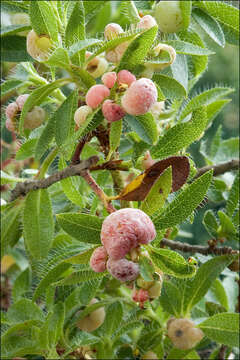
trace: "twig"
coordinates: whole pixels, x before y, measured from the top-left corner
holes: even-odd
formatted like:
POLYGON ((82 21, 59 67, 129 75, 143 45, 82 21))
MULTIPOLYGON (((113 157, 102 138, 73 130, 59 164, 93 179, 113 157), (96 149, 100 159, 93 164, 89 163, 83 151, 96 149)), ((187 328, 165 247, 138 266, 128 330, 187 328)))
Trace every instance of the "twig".
POLYGON ((109 213, 116 211, 116 210, 108 199, 107 195, 103 192, 103 191, 91 176, 88 170, 81 172, 81 175, 99 198, 103 203, 106 209, 109 213))
POLYGON ((235 254, 239 254, 239 250, 234 250, 230 247, 225 247, 227 246, 221 247, 209 246, 191 245, 186 243, 182 243, 177 241, 170 240, 165 238, 163 238, 160 243, 162 245, 167 246, 173 250, 178 250, 183 252, 196 253, 200 253, 204 255, 212 254, 219 255, 229 254, 233 255, 235 254))
POLYGON ((80 139, 78 144, 72 157, 71 161, 71 165, 74 165, 79 164, 80 160, 80 156, 82 151, 85 144, 90 141, 90 139, 94 136, 92 135, 94 134, 90 133, 80 139))
POLYGON ((227 346, 225 345, 221 345, 219 352, 218 357, 219 360, 223 360, 225 359, 225 355, 227 348, 227 346))
POLYGON ((11 197, 11 201, 13 201, 18 197, 22 195, 26 195, 29 191, 34 190, 45 188, 46 188, 59 181, 68 177, 79 175, 81 175, 82 171, 89 169, 92 166, 96 164, 99 160, 100 159, 96 156, 92 156, 76 165, 66 167, 65 169, 54 174, 44 179, 27 181, 20 183, 19 182, 13 190, 12 189, 11 197))
POLYGON ((206 172, 212 169, 213 169, 213 175, 216 176, 223 174, 226 172, 233 170, 235 170, 239 168, 240 161, 238 160, 233 160, 235 159, 231 160, 231 161, 216 165, 205 166, 199 169, 198 170, 196 176, 195 174, 195 179, 202 175, 206 172))

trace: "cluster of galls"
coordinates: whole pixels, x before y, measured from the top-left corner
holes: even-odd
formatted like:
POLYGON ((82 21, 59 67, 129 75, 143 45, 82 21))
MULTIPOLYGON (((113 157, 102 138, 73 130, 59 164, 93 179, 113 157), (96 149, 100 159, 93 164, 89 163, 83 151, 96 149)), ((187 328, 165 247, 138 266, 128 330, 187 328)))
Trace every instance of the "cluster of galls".
MULTIPOLYGON (((17 130, 17 119, 18 119, 23 108, 24 104, 29 96, 29 94, 25 94, 18 96, 15 102, 11 102, 6 108, 5 112, 6 116, 6 121, 5 125, 8 130, 13 132, 17 130)), ((45 110, 38 106, 34 106, 31 111, 29 111, 26 115, 24 122, 24 129, 27 129, 32 130, 38 127, 42 124, 45 119, 46 115, 45 110)))
POLYGON ((182 350, 187 350, 192 348, 196 346, 197 343, 201 341, 204 336, 204 335, 201 329, 197 328, 191 320, 184 318, 175 319, 177 318, 172 318, 168 321, 167 326, 167 334, 170 339, 175 347, 182 350))

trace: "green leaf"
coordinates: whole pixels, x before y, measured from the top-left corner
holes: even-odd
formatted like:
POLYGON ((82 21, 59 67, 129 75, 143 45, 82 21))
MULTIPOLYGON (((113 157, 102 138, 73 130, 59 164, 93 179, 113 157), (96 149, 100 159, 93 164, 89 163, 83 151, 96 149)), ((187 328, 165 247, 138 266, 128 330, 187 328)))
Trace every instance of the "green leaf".
POLYGON ((103 331, 104 335, 108 336, 112 336, 113 333, 118 330, 119 326, 121 323, 123 315, 123 307, 121 302, 119 301, 115 301, 115 302, 109 305, 107 309, 105 319, 101 329, 103 331))
POLYGON ((82 346, 88 346, 99 342, 99 338, 92 334, 87 332, 81 331, 71 339, 71 341, 69 345, 71 349, 71 352, 76 349, 82 346))
POLYGON ((218 229, 219 237, 225 237, 229 240, 232 240, 236 234, 236 230, 234 225, 229 217, 223 211, 219 210, 218 212, 218 216, 220 221, 220 228, 218 229))
POLYGON ((192 5, 192 1, 180 1, 179 6, 180 4, 181 13, 183 21, 182 19, 182 21, 184 29, 187 29, 189 27, 191 20, 192 5))
POLYGON ((45 63, 53 67, 59 67, 67 70, 71 69, 70 59, 69 58, 68 53, 65 49, 61 48, 58 48, 52 52, 48 59, 45 63))
POLYGON ((27 114, 32 108, 32 107, 36 105, 40 105, 49 94, 50 94, 56 89, 62 86, 67 83, 66 79, 61 78, 49 84, 43 85, 36 89, 31 92, 30 96, 29 96, 24 104, 21 114, 19 124, 19 128, 20 134, 24 135, 24 121, 27 114))
POLYGON ((140 273, 140 274, 145 281, 152 281, 153 279, 154 268, 151 262, 148 258, 144 256, 145 257, 141 257, 139 261, 140 273))
POLYGON ((89 39, 81 40, 77 42, 73 42, 75 43, 71 45, 68 51, 69 56, 71 57, 75 55, 79 52, 83 50, 85 50, 89 48, 98 46, 103 44, 104 42, 101 40, 93 38, 91 38, 89 39))
POLYGON ((238 205, 239 201, 239 173, 236 174, 236 175, 230 191, 229 194, 226 206, 226 211, 227 215, 231 217, 233 214, 238 205))
POLYGON ((186 116, 196 109, 203 105, 208 105, 212 103, 222 97, 234 91, 233 89, 224 87, 218 87, 211 89, 204 92, 196 96, 189 101, 182 111, 180 115, 179 121, 183 120, 186 116))
POLYGON ((80 241, 89 243, 98 244, 100 243, 100 235, 102 223, 103 220, 96 216, 84 214, 76 213, 63 213, 57 215, 58 222, 65 232, 66 232, 70 235, 80 241))
POLYGON ((26 179, 15 177, 13 176, 8 174, 1 170, 0 172, 1 176, 1 185, 8 184, 15 184, 17 182, 24 182, 25 180, 26 179))
POLYGON ((180 289, 172 282, 164 280, 160 298, 159 298, 161 306, 163 307, 164 311, 165 311, 172 315, 176 317, 180 317, 181 316, 182 296, 180 289))
POLYGON ((26 293, 30 291, 31 287, 31 280, 32 278, 31 273, 29 268, 27 268, 27 269, 20 273, 17 277, 14 283, 12 290, 12 294, 13 302, 15 302, 19 300, 23 297, 25 297, 26 293))
POLYGON ((41 309, 29 299, 22 299, 15 303, 15 304, 11 305, 8 311, 8 320, 13 324, 15 324, 29 320, 37 320, 44 321, 44 315, 41 309))
POLYGON ((125 324, 119 327, 119 329, 114 333, 112 337, 112 341, 114 342, 122 335, 124 335, 131 331, 135 330, 140 327, 143 327, 143 322, 136 320, 137 321, 132 321, 125 324))
POLYGON ((109 142, 110 146, 108 158, 110 158, 111 154, 113 154, 115 150, 116 151, 120 144, 120 142, 122 131, 122 120, 121 120, 111 123, 110 127, 109 142))
MULTIPOLYGON (((79 184, 79 179, 76 177, 69 177, 60 181, 63 190, 68 199, 74 203, 75 204, 81 206, 79 207, 84 207, 84 203, 82 197, 82 196, 79 192, 78 188, 79 184)), ((65 161, 63 157, 61 156, 59 160, 59 170, 63 170, 67 166, 65 161)))
POLYGON ((207 14, 203 11, 199 9, 194 9, 193 13, 193 17, 196 21, 209 36, 219 45, 223 47, 225 46, 225 39, 224 34, 218 22, 212 17, 207 14))
POLYGON ((176 53, 180 54, 191 55, 201 56, 210 55, 214 54, 214 52, 205 48, 199 47, 201 46, 193 45, 192 43, 178 40, 169 40, 168 39, 167 44, 171 46, 175 49, 176 53))
POLYGON ((135 2, 131 0, 129 1, 121 1, 120 10, 121 14, 122 14, 128 19, 131 24, 135 24, 139 22, 141 19, 138 13, 138 11, 134 3, 135 2))
POLYGON ((15 91, 17 89, 22 86, 22 81, 20 80, 15 79, 11 79, 2 83, 0 87, 1 94, 1 98, 5 96, 6 95, 10 94, 10 93, 15 91))
POLYGON ((219 313, 223 313, 226 312, 226 309, 222 306, 213 302, 207 301, 205 304, 206 311, 210 317, 211 316, 212 316, 219 313))
POLYGON ((211 293, 213 294, 215 299, 227 310, 229 309, 228 299, 227 294, 222 282, 218 279, 216 279, 213 283, 210 289, 211 293))
POLYGON ((229 255, 224 255, 213 258, 201 265, 196 274, 196 275, 192 281, 186 284, 186 287, 182 297, 183 308, 187 314, 193 307, 196 304, 204 297, 208 290, 211 286, 213 282, 221 273, 225 268, 225 267, 229 265, 233 259, 233 257, 229 255))
POLYGON ((101 110, 99 109, 97 109, 97 110, 90 114, 87 118, 84 123, 79 129, 79 130, 75 132, 71 140, 71 144, 74 140, 75 141, 81 137, 85 136, 87 134, 91 131, 95 129, 98 125, 100 125, 104 118, 101 110))
POLYGON ((33 61, 32 57, 27 53, 26 46, 26 38, 21 36, 13 35, 9 35, 11 36, 5 36, 1 38, 1 60, 7 62, 28 62, 33 61))
POLYGON ((208 121, 207 125, 209 125, 216 117, 221 111, 225 105, 226 105, 232 100, 230 99, 224 99, 220 100, 217 100, 214 102, 206 106, 207 116, 208 121))
POLYGON ((1 211, 1 255, 3 255, 6 250, 8 245, 12 247, 16 244, 20 237, 22 232, 21 227, 21 215, 23 207, 23 202, 18 200, 16 200, 16 201, 8 205, 5 209, 1 211))
POLYGON ((197 179, 192 183, 184 188, 181 192, 164 210, 161 214, 153 219, 156 229, 159 230, 177 225, 184 221, 194 210, 203 200, 210 185, 212 178, 212 171, 209 171, 197 179))
POLYGON ((106 273, 97 273, 92 270, 80 270, 82 271, 75 272, 73 273, 69 276, 64 279, 53 284, 59 286, 68 285, 74 285, 94 279, 97 279, 102 277, 106 275, 106 273))
POLYGON ((53 7, 49 1, 32 1, 30 4, 30 10, 29 14, 30 16, 31 24, 35 32, 39 35, 49 35, 49 37, 55 42, 59 41, 58 40, 58 28, 57 19, 54 12, 53 7))
POLYGON ((61 263, 56 266, 48 271, 44 277, 42 278, 35 291, 33 297, 33 301, 37 301, 35 300, 39 298, 39 296, 42 294, 47 290, 48 286, 55 282, 56 282, 61 275, 71 267, 71 264, 65 263, 61 263))
POLYGON ((174 347, 174 348, 171 349, 166 359, 167 360, 183 360, 188 359, 193 360, 197 359, 195 360, 201 359, 195 350, 182 350, 174 347))
MULTIPOLYGON (((83 4, 84 3, 80 0, 81 1, 76 1, 72 2, 74 5, 66 27, 65 36, 65 40, 66 46, 70 46, 74 43, 80 40, 84 40, 85 38, 85 12, 83 4)), ((85 60, 85 51, 83 51, 73 56, 72 57, 72 62, 77 65, 81 65, 85 60)))
POLYGON ((73 120, 74 114, 77 108, 77 100, 78 92, 74 90, 61 105, 61 106, 57 111, 55 114, 55 134, 56 142, 59 147, 64 147, 66 140, 72 137, 74 130, 74 122, 73 120))
POLYGON ((48 320, 48 338, 49 344, 51 348, 55 346, 63 335, 63 328, 65 313, 64 305, 62 302, 58 302, 58 303, 54 305, 52 314, 50 316, 48 320))
POLYGON ((121 70, 126 69, 133 72, 137 65, 141 64, 144 60, 149 50, 152 45, 155 38, 158 30, 158 26, 155 26, 149 29, 150 30, 145 31, 134 39, 130 44, 125 52, 122 57, 119 65, 116 71, 118 72, 121 70))
POLYGON ((106 4, 106 1, 104 0, 103 1, 99 0, 92 0, 90 1, 84 1, 83 3, 85 11, 86 22, 88 22, 99 13, 100 9, 106 4))
MULTIPOLYGON (((191 55, 189 59, 190 60, 191 60, 188 67, 189 72, 193 72, 193 76, 196 77, 198 76, 206 70, 208 63, 208 57, 206 54, 205 56, 191 55)), ((183 41, 196 45, 199 47, 204 48, 206 47, 203 41, 199 35, 195 32, 189 29, 186 31, 182 31, 178 33, 178 37, 183 41)))
POLYGON ((1 2, 1 10, 3 10, 7 12, 23 12, 28 13, 29 5, 29 3, 24 1, 19 1, 5 0, 1 2))
MULTIPOLYGON (((171 64, 170 69, 172 76, 176 80, 185 88, 186 92, 188 92, 188 68, 187 59, 186 55, 182 54, 177 54, 175 61, 171 64)), ((167 67, 166 71, 169 72, 169 70, 167 67)))
POLYGON ((218 223, 214 214, 212 210, 208 210, 204 213, 203 224, 210 235, 216 239, 218 236, 217 232, 218 228, 218 223))
POLYGON ((187 93, 185 87, 179 82, 175 79, 166 75, 160 74, 154 74, 152 79, 159 87, 164 97, 171 100, 181 99, 184 97, 186 97, 187 93))
POLYGON ((55 131, 56 125, 55 127, 57 112, 55 112, 50 118, 47 123, 40 136, 37 141, 37 143, 35 149, 35 156, 36 160, 40 160, 41 158, 44 154, 47 149, 48 149, 49 145, 54 137, 55 131))
POLYGON ((142 203, 140 209, 150 216, 151 215, 153 214, 158 210, 162 208, 172 188, 172 171, 171 167, 164 171, 156 181, 145 199, 142 203))
POLYGON ((54 232, 54 227, 52 210, 51 201, 47 189, 40 189, 29 192, 26 198, 23 218, 24 232, 24 238, 26 246, 32 257, 36 259, 42 259, 47 255, 52 243, 54 232))
POLYGON ((231 347, 239 347, 239 314, 235 313, 219 313, 209 318, 203 322, 198 325, 207 337, 208 337, 212 340, 217 342, 221 344, 224 344, 231 347))
POLYGON ((128 114, 126 115, 125 116, 126 121, 129 123, 133 131, 135 131, 143 141, 147 143, 153 145, 151 144, 157 143, 156 142, 158 138, 158 133, 156 121, 151 113, 145 113, 147 114, 137 116, 133 116, 128 114))
POLYGON ((238 159, 239 157, 239 138, 235 137, 237 138, 231 138, 224 140, 222 140, 218 148, 218 150, 214 158, 212 159, 215 165, 216 164, 223 163, 223 162, 232 160, 233 159, 238 159))
POLYGON ((227 41, 229 41, 228 37, 226 34, 228 35, 231 34, 230 41, 231 39, 236 46, 239 38, 239 9, 225 2, 221 1, 194 1, 194 5, 200 8, 214 18, 219 22, 224 32, 227 41))
POLYGON ((24 143, 23 143, 19 149, 16 154, 16 160, 23 160, 28 158, 34 156, 34 153, 37 142, 37 139, 35 138, 31 139, 30 139, 24 143))
POLYGON ((206 126, 207 121, 206 112, 204 107, 200 107, 193 112, 192 117, 190 121, 180 124, 175 125, 166 132, 164 136, 160 137, 160 138, 156 146, 152 147, 151 152, 153 158, 164 158, 170 155, 177 154, 178 151, 189 146, 193 142, 199 139, 203 133, 206 126))
POLYGON ((181 255, 174 251, 166 249, 158 249, 151 247, 150 257, 153 262, 155 266, 165 273, 174 276, 174 277, 185 278, 194 276, 195 272, 196 272, 196 268, 194 265, 190 265, 181 255))

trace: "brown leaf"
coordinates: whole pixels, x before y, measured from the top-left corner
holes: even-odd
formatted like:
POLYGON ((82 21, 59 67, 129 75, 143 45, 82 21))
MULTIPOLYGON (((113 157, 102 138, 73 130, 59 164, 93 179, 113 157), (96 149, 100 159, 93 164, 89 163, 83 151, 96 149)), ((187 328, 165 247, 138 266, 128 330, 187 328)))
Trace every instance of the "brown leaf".
POLYGON ((116 198, 116 199, 132 201, 143 201, 146 197, 151 188, 157 179, 163 172, 166 169, 170 166, 172 167, 172 191, 174 192, 181 188, 186 181, 188 177, 190 169, 189 159, 185 156, 173 156, 159 161, 154 164, 143 173, 138 176, 122 190, 120 194, 116 198))

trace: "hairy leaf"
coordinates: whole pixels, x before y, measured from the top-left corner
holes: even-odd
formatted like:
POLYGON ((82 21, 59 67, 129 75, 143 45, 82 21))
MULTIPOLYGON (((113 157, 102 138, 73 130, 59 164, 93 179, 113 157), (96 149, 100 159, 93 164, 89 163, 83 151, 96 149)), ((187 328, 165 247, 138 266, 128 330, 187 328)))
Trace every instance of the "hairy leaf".
POLYGON ((29 14, 30 16, 31 24, 35 32, 39 35, 49 35, 49 36, 52 40, 57 42, 58 40, 58 26, 56 17, 54 12, 53 7, 50 2, 46 1, 32 1, 30 4, 30 10, 29 14))
POLYGON ((157 84, 161 91, 164 97, 171 100, 180 99, 181 99, 187 95, 186 90, 182 84, 175 79, 166 75, 160 74, 154 74, 153 78, 151 79, 157 84))
POLYGON ((156 121, 151 113, 147 113, 143 115, 136 116, 128 115, 130 114, 125 115, 125 118, 130 125, 133 131, 134 131, 138 134, 141 139, 147 143, 153 145, 151 144, 157 143, 156 142, 158 138, 158 133, 156 121))

